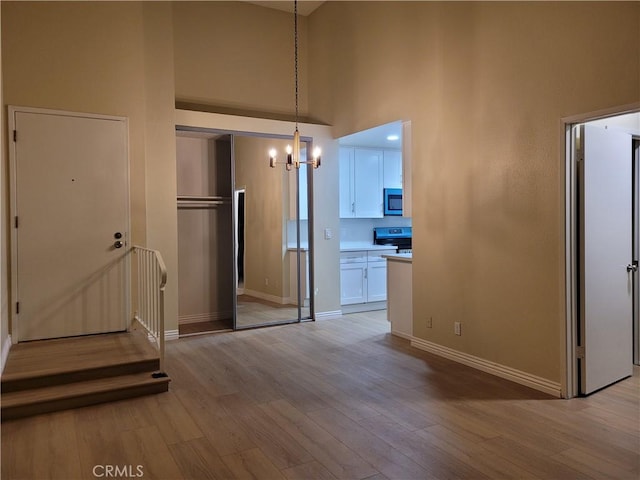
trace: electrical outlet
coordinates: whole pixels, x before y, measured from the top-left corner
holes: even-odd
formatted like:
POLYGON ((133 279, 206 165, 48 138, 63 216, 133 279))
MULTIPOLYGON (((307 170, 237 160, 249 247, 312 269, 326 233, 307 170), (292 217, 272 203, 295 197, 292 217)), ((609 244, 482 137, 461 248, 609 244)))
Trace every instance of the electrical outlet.
POLYGON ((426 321, 426 328, 432 328, 432 317, 429 317, 426 321))
POLYGON ((268 286, 269 284, 269 279, 267 278, 265 278, 264 282, 265 286, 268 286))
POLYGON ((454 331, 455 335, 461 336, 461 323, 459 322, 454 322, 454 331))

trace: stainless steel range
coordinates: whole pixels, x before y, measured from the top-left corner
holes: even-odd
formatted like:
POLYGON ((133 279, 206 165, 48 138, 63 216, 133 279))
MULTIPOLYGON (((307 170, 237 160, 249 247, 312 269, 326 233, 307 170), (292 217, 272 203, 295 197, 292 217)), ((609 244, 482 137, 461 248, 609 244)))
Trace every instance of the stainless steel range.
POLYGON ((375 245, 382 245, 397 246, 397 253, 412 253, 412 227, 378 227, 373 229, 373 240, 375 245))

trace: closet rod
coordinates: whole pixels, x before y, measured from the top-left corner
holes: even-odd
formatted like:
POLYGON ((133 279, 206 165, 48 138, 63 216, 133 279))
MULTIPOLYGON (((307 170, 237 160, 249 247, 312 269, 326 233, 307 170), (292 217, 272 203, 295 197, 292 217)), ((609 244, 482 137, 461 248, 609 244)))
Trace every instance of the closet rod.
POLYGON ((178 209, 212 209, 217 208, 221 206, 228 205, 228 203, 222 202, 217 202, 201 203, 191 202, 185 203, 179 202, 177 206, 178 209))
POLYGON ((232 197, 214 196, 178 196, 177 198, 178 202, 185 201, 191 202, 194 201, 208 202, 209 201, 225 201, 230 202, 232 197))

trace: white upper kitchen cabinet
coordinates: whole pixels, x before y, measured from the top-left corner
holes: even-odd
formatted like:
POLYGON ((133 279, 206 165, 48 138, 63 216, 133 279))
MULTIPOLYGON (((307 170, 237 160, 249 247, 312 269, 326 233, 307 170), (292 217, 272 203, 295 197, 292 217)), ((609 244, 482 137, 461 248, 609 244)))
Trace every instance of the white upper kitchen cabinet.
POLYGON ((403 185, 402 172, 403 168, 402 159, 402 152, 398 150, 383 150, 383 188, 397 188, 401 189, 403 185))
POLYGON ((354 148, 339 147, 339 206, 340 218, 351 218, 355 217, 355 206, 353 178, 354 178, 354 148))
POLYGON ((355 215, 358 218, 379 218, 383 217, 383 154, 381 150, 357 149, 356 147, 354 155, 355 215))
POLYGON ((340 168, 339 178, 340 196, 340 218, 381 218, 383 214, 382 202, 383 178, 383 154, 382 150, 349 147, 341 147, 339 160, 340 168))

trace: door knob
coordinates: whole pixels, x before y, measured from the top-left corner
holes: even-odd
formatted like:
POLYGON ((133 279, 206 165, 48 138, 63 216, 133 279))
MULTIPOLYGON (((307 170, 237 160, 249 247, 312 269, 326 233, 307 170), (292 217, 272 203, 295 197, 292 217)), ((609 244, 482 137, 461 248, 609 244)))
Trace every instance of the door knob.
POLYGON ((114 238, 117 239, 117 240, 122 238, 122 234, 121 232, 117 232, 114 234, 114 238))
POLYGON ((627 272, 636 272, 638 269, 638 263, 636 262, 634 262, 626 266, 627 272))
POLYGON ((122 241, 118 240, 114 243, 114 247, 117 249, 121 248, 125 245, 124 244, 122 241))

